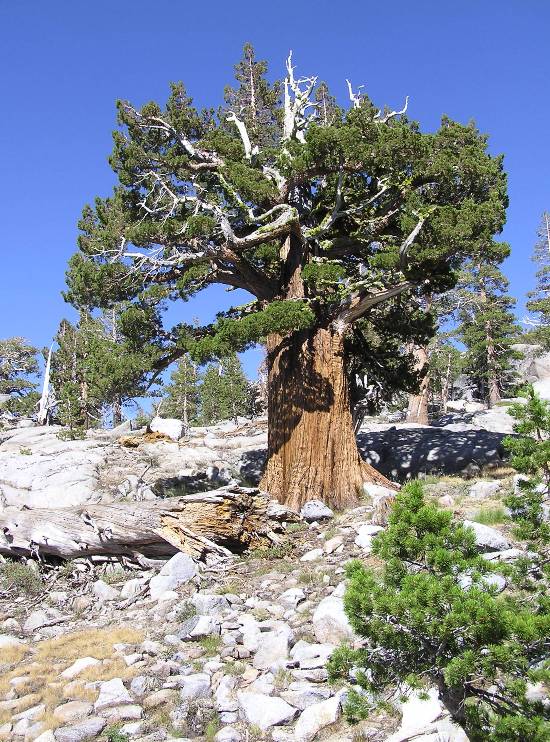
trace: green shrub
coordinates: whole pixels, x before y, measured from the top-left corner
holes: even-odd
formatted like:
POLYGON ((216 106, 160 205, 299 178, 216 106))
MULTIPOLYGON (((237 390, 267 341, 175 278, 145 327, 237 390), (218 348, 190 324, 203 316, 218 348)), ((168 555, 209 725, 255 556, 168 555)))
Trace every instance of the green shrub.
POLYGON ((549 580, 548 571, 523 590, 518 580, 509 592, 500 595, 482 581, 484 573, 495 568, 477 555, 473 532, 453 523, 451 514, 425 502, 420 482, 406 485, 396 499, 387 530, 373 539, 373 553, 385 561, 384 569, 379 575, 356 560, 347 565, 348 585, 344 600, 346 612, 355 631, 364 640, 360 649, 341 647, 329 660, 329 675, 332 680, 346 678, 352 685, 345 714, 351 722, 363 718, 392 692, 404 692, 408 688, 424 689, 436 685, 443 702, 457 722, 464 726, 472 742, 542 742, 550 736, 549 710, 540 703, 531 703, 526 696, 527 682, 550 681, 547 643, 550 632, 550 600, 545 593, 549 580), (460 581, 464 574, 471 575, 474 584, 468 589, 462 589, 460 581))
POLYGON ((5 590, 12 590, 31 595, 40 593, 44 588, 44 584, 39 574, 30 566, 19 562, 7 561, 0 565, 0 580, 5 590))
POLYGON ((475 522, 486 525, 493 525, 505 523, 510 520, 510 517, 504 508, 499 507, 491 508, 485 507, 477 511, 471 518, 475 522))
POLYGON ((510 465, 527 478, 519 483, 519 492, 509 496, 505 501, 512 514, 512 518, 517 522, 516 532, 518 537, 546 543, 550 542, 550 525, 545 518, 545 512, 550 500, 550 403, 541 399, 531 385, 524 389, 526 404, 516 403, 510 407, 509 412, 517 421, 514 427, 515 437, 504 438, 504 445, 511 454, 510 465))

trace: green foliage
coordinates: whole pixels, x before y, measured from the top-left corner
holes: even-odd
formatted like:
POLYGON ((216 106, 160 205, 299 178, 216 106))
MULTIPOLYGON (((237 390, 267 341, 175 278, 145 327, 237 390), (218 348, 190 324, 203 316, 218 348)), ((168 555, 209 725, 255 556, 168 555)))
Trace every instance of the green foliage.
POLYGON ((354 629, 363 639, 361 648, 341 647, 329 661, 329 674, 332 679, 345 678, 352 683, 346 714, 352 722, 362 718, 391 692, 434 685, 439 689, 440 697, 456 720, 464 726, 472 742, 489 742, 530 738, 542 742, 550 732, 549 712, 542 703, 529 701, 525 694, 527 682, 550 679, 545 643, 550 627, 550 605, 545 595, 548 576, 524 589, 517 582, 509 593, 499 595, 482 577, 492 567, 477 556, 472 532, 451 522, 451 514, 425 502, 420 482, 413 482, 401 490, 390 516, 388 529, 373 539, 373 552, 384 561, 384 569, 378 574, 355 559, 347 565, 348 586, 344 599, 346 612, 354 629), (465 590, 459 582, 466 573, 472 578, 472 586, 465 590))
POLYGON ((129 742, 129 736, 121 731, 122 724, 118 723, 117 724, 113 724, 107 727, 104 732, 107 742, 129 742))
POLYGON ((17 594, 23 593, 29 595, 35 595, 40 593, 44 588, 44 584, 39 574, 31 566, 18 562, 7 560, 0 564, 0 584, 3 590, 8 591, 14 590, 17 594))
POLYGON ((501 507, 484 507, 477 511, 471 518, 474 521, 486 525, 493 525, 505 523, 510 520, 510 517, 505 509, 501 507))
POLYGON ((550 213, 544 212, 542 216, 532 257, 533 261, 539 265, 536 274, 536 285, 534 290, 528 293, 527 309, 536 314, 540 326, 535 334, 535 339, 540 340, 547 348, 550 339, 547 326, 550 325, 550 300, 549 296, 550 282, 550 213))
POLYGON ((518 535, 522 538, 535 539, 546 543, 550 541, 549 503, 550 497, 550 403, 541 399, 532 386, 527 386, 523 392, 526 397, 525 403, 516 403, 509 408, 509 412, 515 419, 514 432, 518 435, 505 438, 503 443, 511 455, 510 464, 526 478, 518 482, 520 492, 509 496, 505 502, 518 524, 518 535))
POLYGON ((74 325, 66 320, 62 321, 56 336, 57 348, 52 357, 52 384, 57 402, 57 416, 60 422, 69 428, 68 436, 81 436, 83 430, 100 425, 105 414, 110 407, 113 411, 113 424, 119 424, 121 410, 125 402, 145 393, 148 386, 147 373, 152 374, 159 350, 156 343, 158 317, 155 310, 150 307, 118 305, 102 315, 96 317, 90 312, 81 309, 79 321, 74 325))
POLYGON ((31 414, 40 396, 35 392, 36 384, 28 377, 38 373, 37 349, 33 347, 24 339, 20 337, 8 338, 0 341, 0 395, 9 395, 9 399, 2 404, 3 408, 13 413, 26 415, 31 414))
POLYGON ((353 303, 370 354, 361 359, 353 340, 349 345, 351 375, 359 369, 384 400, 394 388, 413 388, 416 379, 408 359, 403 361, 399 351, 404 340, 427 331, 419 328, 417 297, 450 289, 463 260, 490 251, 490 236, 502 229, 507 201, 502 159, 488 154, 487 138, 472 124, 464 126, 444 117, 437 132, 425 133, 404 115, 386 116, 363 94, 347 112, 338 107, 325 82, 313 89, 306 116, 297 116, 292 132, 284 129, 283 86, 267 80, 267 62, 257 59, 249 43, 235 69, 236 83, 226 89, 220 110, 197 110, 182 83, 172 84, 166 105, 150 102, 137 109, 125 101, 118 102, 118 123, 110 162, 118 181, 112 195, 84 208, 80 223, 79 254, 70 261, 67 299, 80 309, 126 305, 119 322, 126 348, 134 353, 146 349, 146 358, 131 368, 143 383, 185 350, 199 364, 243 350, 274 332, 282 335, 334 325, 353 303), (168 302, 185 300, 214 284, 247 290, 255 303, 236 307, 211 325, 164 327, 160 314, 168 302), (384 297, 359 311, 360 302, 375 295, 384 297))
POLYGON ((197 420, 200 399, 199 376, 196 364, 190 359, 188 355, 184 355, 179 361, 171 376, 171 382, 166 386, 162 404, 162 413, 167 417, 172 417, 182 420, 186 426, 197 420))
POLYGON ((235 354, 224 358, 216 365, 209 365, 204 374, 202 383, 199 390, 200 400, 200 419, 203 424, 209 425, 223 420, 234 419, 241 415, 249 414, 252 403, 250 385, 244 373, 240 362, 235 354))
MULTIPOLYGON (((495 263, 488 262, 485 257, 469 261, 461 275, 459 290, 461 306, 460 313, 460 338, 466 347, 466 356, 464 362, 464 371, 474 380, 481 398, 493 404, 498 401, 496 395, 510 391, 514 383, 511 361, 521 356, 510 347, 517 339, 519 331, 512 309, 516 301, 507 294, 508 282, 495 263)), ((507 246, 500 243, 492 243, 501 247, 501 253, 497 255, 499 261, 509 254, 507 246)))

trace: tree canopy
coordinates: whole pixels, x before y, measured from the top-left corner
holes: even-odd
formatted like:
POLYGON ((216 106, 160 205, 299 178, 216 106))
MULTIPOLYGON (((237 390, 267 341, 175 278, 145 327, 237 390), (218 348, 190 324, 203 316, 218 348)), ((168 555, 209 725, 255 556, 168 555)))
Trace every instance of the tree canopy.
POLYGON ((502 158, 488 155, 486 138, 472 124, 462 125, 444 117, 437 133, 425 133, 402 112, 377 109, 366 95, 349 91, 351 104, 346 112, 337 107, 324 84, 315 94, 316 77, 297 78, 289 56, 284 84, 267 82, 265 62, 256 61, 252 48, 246 45, 243 61, 237 66, 237 86, 225 91, 224 103, 218 112, 196 109, 181 82, 173 85, 165 107, 151 101, 139 109, 124 100, 118 103, 119 124, 110 161, 119 181, 112 195, 83 211, 79 253, 72 259, 68 276, 70 296, 89 306, 107 305, 118 299, 129 300, 133 331, 162 337, 166 353, 189 351, 203 357, 243 347, 273 331, 285 333, 312 325, 334 323, 346 326, 371 313, 377 304, 410 291, 435 292, 452 285, 461 260, 481 248, 503 225, 506 200, 502 158), (247 290, 255 301, 230 311, 211 326, 197 328, 183 322, 163 333, 156 312, 164 300, 185 299, 214 283, 247 290), (291 250, 281 248, 290 235, 296 238, 291 250))

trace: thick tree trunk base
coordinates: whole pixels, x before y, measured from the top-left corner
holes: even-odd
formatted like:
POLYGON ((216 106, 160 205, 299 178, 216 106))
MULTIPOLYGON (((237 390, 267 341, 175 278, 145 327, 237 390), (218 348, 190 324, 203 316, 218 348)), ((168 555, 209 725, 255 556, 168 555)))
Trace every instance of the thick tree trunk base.
POLYGON ((342 336, 327 329, 318 329, 313 332, 301 332, 285 338, 275 335, 268 336, 269 397, 268 410, 268 460, 261 487, 286 506, 298 511, 307 500, 320 499, 333 508, 340 509, 356 505, 363 492, 363 482, 368 481, 392 487, 391 482, 362 460, 358 451, 349 403, 347 378, 345 374, 342 336))
POLYGON ((256 489, 229 487, 205 493, 145 502, 101 504, 73 508, 16 510, 8 508, 0 513, 0 553, 13 557, 30 556, 40 558, 51 556, 67 559, 97 555, 129 556, 139 561, 139 556, 158 558, 173 555, 179 550, 201 560, 209 553, 227 555, 277 542, 285 521, 298 521, 298 516, 270 500, 256 489))

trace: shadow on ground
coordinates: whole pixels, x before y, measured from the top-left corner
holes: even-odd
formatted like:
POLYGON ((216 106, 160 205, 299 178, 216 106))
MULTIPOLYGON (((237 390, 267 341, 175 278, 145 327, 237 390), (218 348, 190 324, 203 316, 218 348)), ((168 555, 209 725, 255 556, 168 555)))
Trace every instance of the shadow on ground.
POLYGON ((432 474, 442 474, 477 473, 486 466, 499 466, 506 460, 506 453, 502 444, 505 434, 480 430, 453 431, 435 427, 393 429, 361 433, 358 437, 358 447, 364 459, 382 473, 394 479, 401 480, 416 476, 421 473, 432 474))
MULTIPOLYGON (((358 447, 364 459, 385 475, 396 480, 403 480, 422 474, 477 474, 486 466, 501 466, 507 457, 502 442, 505 434, 476 429, 463 431, 455 431, 434 427, 423 428, 392 428, 383 431, 363 432, 358 435, 358 447)), ((245 453, 241 459, 240 475, 244 483, 254 486, 260 481, 266 457, 266 449, 258 449, 245 453)))

